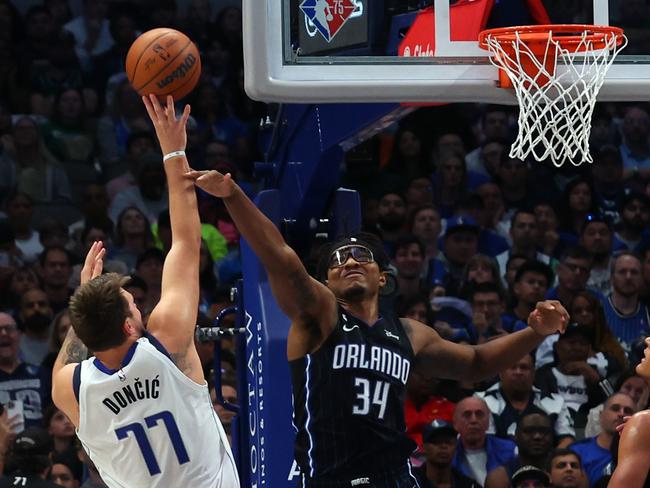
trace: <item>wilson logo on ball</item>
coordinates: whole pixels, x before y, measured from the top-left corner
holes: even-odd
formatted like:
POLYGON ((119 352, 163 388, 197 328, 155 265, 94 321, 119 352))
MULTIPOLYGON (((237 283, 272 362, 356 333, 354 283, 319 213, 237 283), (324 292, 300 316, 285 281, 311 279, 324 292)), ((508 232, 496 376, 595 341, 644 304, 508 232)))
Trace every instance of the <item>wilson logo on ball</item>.
POLYGON ((189 72, 196 62, 195 55, 189 54, 180 65, 171 73, 162 80, 158 81, 157 85, 160 89, 164 88, 176 80, 185 77, 188 72, 189 72))

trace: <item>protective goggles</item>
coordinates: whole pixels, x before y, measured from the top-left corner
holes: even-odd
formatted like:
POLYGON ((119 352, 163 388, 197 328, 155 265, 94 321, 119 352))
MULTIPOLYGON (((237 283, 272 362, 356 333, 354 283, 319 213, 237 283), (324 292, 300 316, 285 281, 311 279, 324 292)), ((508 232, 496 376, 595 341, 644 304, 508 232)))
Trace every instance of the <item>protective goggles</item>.
POLYGON ((351 256, 357 263, 365 264, 374 262, 374 257, 372 251, 364 246, 358 245, 348 245, 340 247, 333 251, 330 257, 328 267, 333 268, 340 267, 344 265, 351 256))

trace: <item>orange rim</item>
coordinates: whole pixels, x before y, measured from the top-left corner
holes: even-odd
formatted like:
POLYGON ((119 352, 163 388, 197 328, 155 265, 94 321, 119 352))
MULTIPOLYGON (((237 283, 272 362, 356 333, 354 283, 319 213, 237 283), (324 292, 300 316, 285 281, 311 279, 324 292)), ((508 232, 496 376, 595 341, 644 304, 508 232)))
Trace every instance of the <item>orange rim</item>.
MULTIPOLYGON (((518 33, 520 39, 531 48, 547 45, 550 31, 552 35, 552 39, 557 42, 563 47, 568 49, 580 47, 584 38, 590 45, 590 49, 604 49, 607 45, 606 40, 611 39, 612 35, 616 36, 616 45, 620 46, 624 40, 623 29, 611 26, 600 26, 584 24, 547 24, 543 25, 517 26, 484 30, 479 34, 478 41, 481 48, 489 50, 487 39, 491 37, 502 43, 506 43, 516 41, 518 33), (583 37, 586 31, 587 35, 583 37)), ((583 50, 587 50, 585 45, 583 50)))

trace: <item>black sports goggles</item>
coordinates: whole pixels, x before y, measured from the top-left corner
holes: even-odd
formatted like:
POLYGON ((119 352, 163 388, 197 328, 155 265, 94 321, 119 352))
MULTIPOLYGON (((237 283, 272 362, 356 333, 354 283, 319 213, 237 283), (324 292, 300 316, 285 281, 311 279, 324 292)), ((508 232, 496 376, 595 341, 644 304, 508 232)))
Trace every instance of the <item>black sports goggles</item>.
POLYGON ((374 262, 374 257, 372 251, 366 247, 358 244, 354 244, 352 245, 345 245, 333 251, 330 257, 328 267, 333 268, 340 267, 344 265, 351 256, 357 263, 366 264, 374 262))

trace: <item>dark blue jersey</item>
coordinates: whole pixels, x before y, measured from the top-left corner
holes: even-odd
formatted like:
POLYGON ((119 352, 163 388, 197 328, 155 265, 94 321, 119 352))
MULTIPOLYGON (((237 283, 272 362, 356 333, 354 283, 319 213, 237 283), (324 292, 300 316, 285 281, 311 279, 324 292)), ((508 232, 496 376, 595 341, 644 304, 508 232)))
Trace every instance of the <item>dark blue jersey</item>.
POLYGON ((307 480, 339 480, 352 479, 406 466, 408 458, 417 445, 406 436, 403 408, 406 382, 413 363, 413 351, 408 337, 398 318, 380 318, 372 327, 339 308, 339 319, 335 329, 317 352, 290 362, 293 386, 294 424, 297 430, 295 449, 296 460, 307 480))

